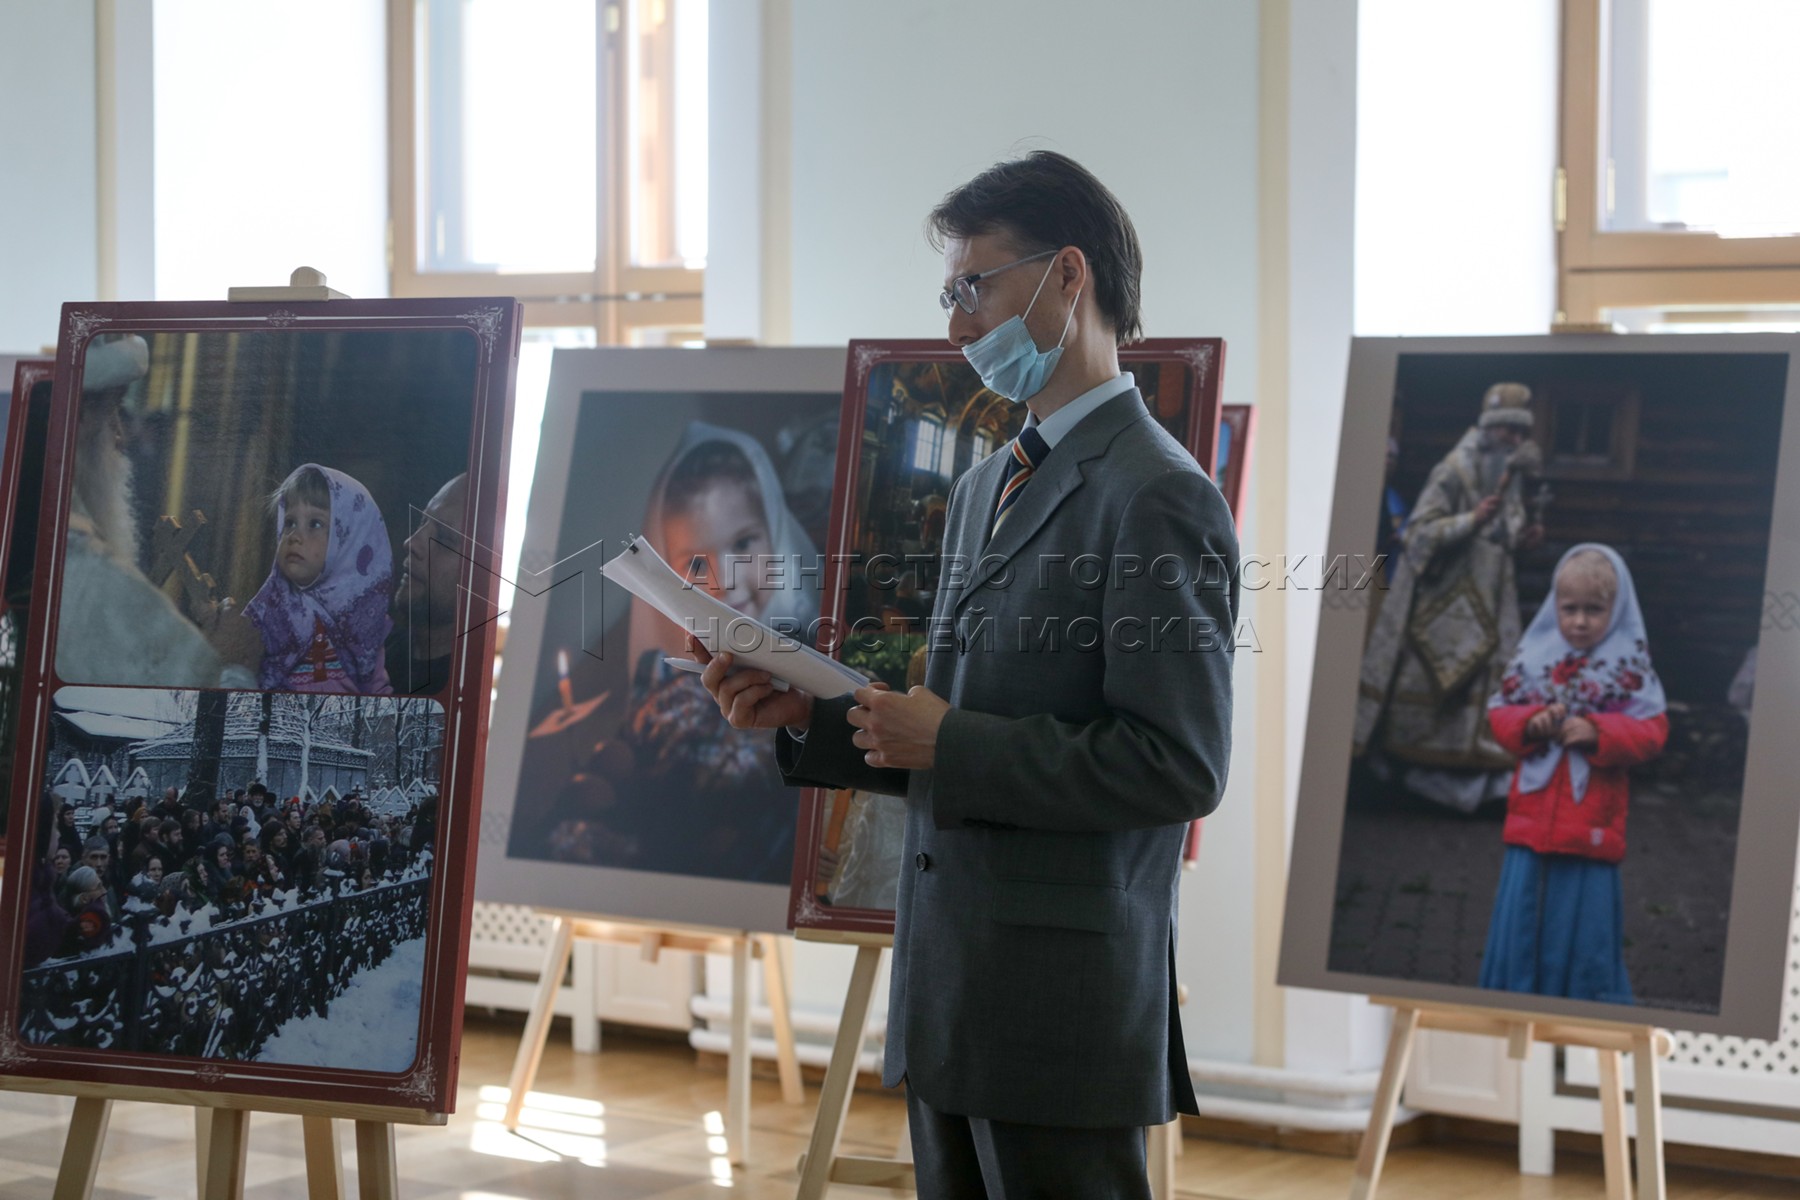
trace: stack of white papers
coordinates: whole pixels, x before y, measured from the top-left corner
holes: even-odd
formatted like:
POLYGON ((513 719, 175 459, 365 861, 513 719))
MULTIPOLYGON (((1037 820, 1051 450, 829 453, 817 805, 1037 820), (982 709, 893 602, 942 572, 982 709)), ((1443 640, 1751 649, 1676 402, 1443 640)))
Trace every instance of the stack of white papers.
POLYGON ((637 537, 624 550, 600 568, 602 575, 629 590, 697 639, 710 653, 730 652, 739 665, 768 671, 773 677, 822 699, 838 698, 868 684, 868 677, 728 606, 675 572, 645 539, 637 537))

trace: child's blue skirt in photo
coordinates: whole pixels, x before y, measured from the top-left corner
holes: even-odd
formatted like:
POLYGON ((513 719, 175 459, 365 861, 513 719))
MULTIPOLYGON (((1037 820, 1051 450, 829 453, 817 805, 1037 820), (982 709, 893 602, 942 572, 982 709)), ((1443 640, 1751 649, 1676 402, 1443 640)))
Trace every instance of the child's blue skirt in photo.
POLYGON ((1478 982, 1484 988, 1623 1004, 1635 1002, 1623 956, 1623 899, 1618 865, 1571 855, 1545 855, 1524 847, 1508 845, 1506 850, 1478 982))

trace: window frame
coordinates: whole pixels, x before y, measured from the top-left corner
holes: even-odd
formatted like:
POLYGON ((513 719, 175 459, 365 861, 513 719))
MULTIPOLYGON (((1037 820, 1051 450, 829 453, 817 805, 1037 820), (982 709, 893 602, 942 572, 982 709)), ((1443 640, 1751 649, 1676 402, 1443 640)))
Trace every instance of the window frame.
POLYGON ((1735 304, 1758 305, 1800 303, 1800 236, 1740 238, 1699 231, 1611 231, 1601 227, 1599 199, 1605 186, 1602 144, 1606 105, 1608 35, 1614 0, 1563 0, 1560 154, 1555 203, 1559 322, 1582 324, 1603 321, 1608 308, 1735 304))
POLYGON ((634 6, 626 0, 605 0, 596 27, 598 128, 597 259, 593 272, 550 273, 473 271, 421 272, 417 262, 419 224, 418 0, 387 0, 389 209, 387 244, 390 295, 400 298, 506 294, 523 301, 525 327, 594 326, 599 345, 628 344, 634 330, 658 327, 700 327, 705 269, 636 266, 630 262, 629 200, 631 189, 626 67, 634 6))
POLYGON ((921 413, 916 422, 910 465, 911 470, 935 473, 940 473, 947 432, 947 419, 928 410, 921 413))

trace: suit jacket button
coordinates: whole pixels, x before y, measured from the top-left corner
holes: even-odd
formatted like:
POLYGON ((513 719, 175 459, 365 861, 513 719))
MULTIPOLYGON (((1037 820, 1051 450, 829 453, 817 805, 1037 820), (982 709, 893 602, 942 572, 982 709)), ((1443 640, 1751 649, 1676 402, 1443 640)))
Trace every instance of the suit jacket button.
POLYGON ((928 855, 923 852, 919 852, 915 858, 915 864, 918 870, 922 872, 928 869, 931 865, 931 861, 928 855))

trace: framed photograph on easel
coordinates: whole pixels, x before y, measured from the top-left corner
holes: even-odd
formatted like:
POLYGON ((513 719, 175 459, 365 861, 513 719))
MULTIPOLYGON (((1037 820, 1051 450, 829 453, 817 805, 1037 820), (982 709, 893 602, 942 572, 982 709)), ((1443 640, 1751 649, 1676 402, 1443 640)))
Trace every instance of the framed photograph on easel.
MULTIPOLYGON (((831 609, 826 629, 842 661, 900 690, 922 681, 925 643, 950 486, 971 465, 1006 445, 1022 427, 1028 410, 984 388, 960 351, 942 340, 866 341, 852 341, 846 371, 826 584, 831 609)), ((891 934, 904 804, 899 798, 844 791, 808 790, 802 802, 789 903, 791 927, 891 934)), ((1202 464, 1213 463, 1219 450, 1223 340, 1162 338, 1143 340, 1120 349, 1120 368, 1132 374, 1152 416, 1202 464)))
POLYGON ((1255 429, 1255 410, 1253 405, 1222 405, 1219 427, 1218 443, 1212 475, 1224 496, 1240 531, 1248 498, 1249 466, 1255 429))
POLYGON ((1789 335, 1567 335, 1545 337, 1358 339, 1352 347, 1327 558, 1358 565, 1323 594, 1280 959, 1280 983, 1539 1016, 1772 1039, 1780 1027, 1800 811, 1791 782, 1800 767, 1790 730, 1800 703, 1800 373, 1800 339, 1789 335))
POLYGON ((489 762, 491 798, 477 885, 483 902, 520 904, 636 921, 773 933, 784 929, 797 793, 781 783, 768 732, 731 730, 698 680, 663 660, 685 657, 682 629, 596 570, 640 534, 678 571, 725 603, 810 641, 816 636, 824 592, 820 560, 834 493, 843 349, 711 347, 558 350, 554 359, 489 762))
POLYGON ((513 299, 66 305, 48 409, 19 713, 0 916, 0 1071, 72 1084, 180 1088, 445 1112, 453 1103, 488 697, 508 422, 520 315, 513 299))

